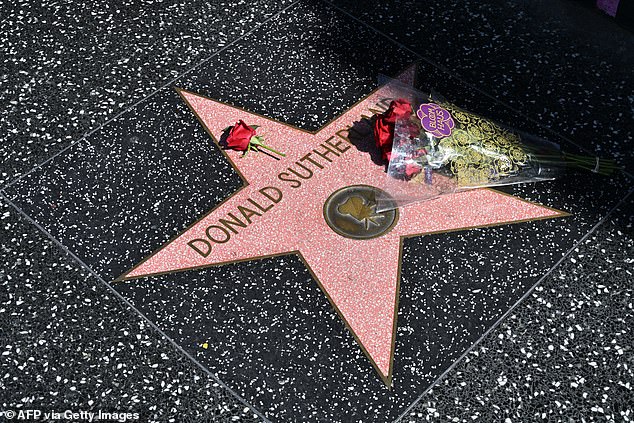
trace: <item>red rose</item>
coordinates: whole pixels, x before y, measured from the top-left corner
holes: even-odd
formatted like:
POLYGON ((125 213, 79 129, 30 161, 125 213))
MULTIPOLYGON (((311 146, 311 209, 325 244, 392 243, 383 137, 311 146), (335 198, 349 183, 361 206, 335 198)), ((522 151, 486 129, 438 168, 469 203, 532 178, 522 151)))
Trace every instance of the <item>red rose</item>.
POLYGON ((391 102, 387 111, 383 115, 388 122, 393 123, 398 119, 403 118, 408 118, 412 112, 411 104, 406 100, 401 98, 391 102))
POLYGON ((227 146, 235 150, 241 151, 245 151, 248 149, 251 138, 256 135, 256 131, 252 128, 247 125, 244 121, 241 120, 235 124, 231 130, 226 140, 227 146))
POLYGON ((390 160, 392 147, 394 136, 394 130, 396 119, 408 118, 412 112, 410 103, 404 99, 399 99, 391 102, 388 110, 384 113, 376 116, 374 124, 374 136, 377 147, 381 150, 383 160, 390 160))

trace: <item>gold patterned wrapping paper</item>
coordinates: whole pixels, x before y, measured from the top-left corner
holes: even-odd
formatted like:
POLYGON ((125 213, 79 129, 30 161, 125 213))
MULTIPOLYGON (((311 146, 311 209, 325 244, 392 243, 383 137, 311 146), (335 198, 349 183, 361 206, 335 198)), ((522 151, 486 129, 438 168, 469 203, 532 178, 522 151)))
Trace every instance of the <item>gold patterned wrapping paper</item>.
POLYGON ((439 146, 447 151, 451 151, 451 171, 456 178, 458 186, 470 186, 481 185, 496 181, 501 178, 518 174, 524 167, 529 165, 529 154, 525 151, 520 142, 519 136, 485 119, 462 110, 453 105, 446 103, 441 103, 442 107, 449 111, 454 118, 456 126, 449 137, 440 139, 439 146))

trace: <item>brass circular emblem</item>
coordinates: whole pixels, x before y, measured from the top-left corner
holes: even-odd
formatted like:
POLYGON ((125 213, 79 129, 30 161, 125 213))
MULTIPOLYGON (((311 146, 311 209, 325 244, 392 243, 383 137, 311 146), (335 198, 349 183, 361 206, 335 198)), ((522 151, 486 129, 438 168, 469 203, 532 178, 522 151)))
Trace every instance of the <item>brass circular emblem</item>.
POLYGON ((324 216, 329 227, 339 235, 353 239, 369 239, 381 236, 389 232, 397 223, 399 214, 395 203, 387 193, 375 187, 364 185, 353 185, 335 191, 326 201, 324 205, 324 216), (380 194, 380 198, 391 202, 395 208, 381 212, 376 212, 377 194, 380 194))

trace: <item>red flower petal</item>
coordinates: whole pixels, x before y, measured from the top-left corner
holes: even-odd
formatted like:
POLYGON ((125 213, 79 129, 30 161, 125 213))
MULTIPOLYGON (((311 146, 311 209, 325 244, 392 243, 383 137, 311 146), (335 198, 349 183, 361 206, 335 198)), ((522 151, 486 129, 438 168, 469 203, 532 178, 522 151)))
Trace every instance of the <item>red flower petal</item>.
POLYGON ((226 141, 228 147, 239 151, 243 151, 247 150, 250 141, 252 137, 256 135, 256 131, 247 125, 243 120, 238 121, 231 130, 229 135, 226 141))

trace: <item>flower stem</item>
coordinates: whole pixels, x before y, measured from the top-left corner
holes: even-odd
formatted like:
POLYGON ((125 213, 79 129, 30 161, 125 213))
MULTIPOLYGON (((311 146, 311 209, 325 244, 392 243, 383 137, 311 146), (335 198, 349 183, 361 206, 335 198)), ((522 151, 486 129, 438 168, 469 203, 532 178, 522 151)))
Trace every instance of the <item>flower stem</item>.
POLYGON ((258 147, 264 148, 272 152, 284 157, 286 156, 285 154, 274 149, 263 144, 259 144, 258 147))
POLYGON ((258 148, 263 148, 274 153, 283 157, 287 156, 285 154, 265 145, 263 142, 263 137, 259 136, 255 136, 251 138, 249 145, 251 146, 255 146, 258 148))

